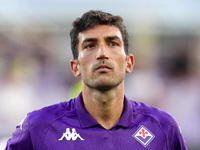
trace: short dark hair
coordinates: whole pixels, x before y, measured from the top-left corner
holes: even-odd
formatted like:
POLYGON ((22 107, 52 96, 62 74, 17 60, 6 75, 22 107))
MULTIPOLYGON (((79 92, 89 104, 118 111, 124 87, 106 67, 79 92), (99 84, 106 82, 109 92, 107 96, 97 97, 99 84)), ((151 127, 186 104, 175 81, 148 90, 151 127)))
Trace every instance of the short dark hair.
POLYGON ((77 18, 73 23, 73 27, 71 31, 70 30, 71 44, 71 48, 74 60, 78 58, 78 43, 79 45, 78 37, 79 33, 86 30, 90 29, 97 25, 112 25, 117 27, 121 31, 124 43, 125 51, 126 54, 128 54, 129 45, 128 40, 129 36, 125 26, 122 24, 123 20, 122 17, 118 16, 115 16, 109 13, 104 12, 99 10, 91 10, 83 14, 81 18, 77 18))

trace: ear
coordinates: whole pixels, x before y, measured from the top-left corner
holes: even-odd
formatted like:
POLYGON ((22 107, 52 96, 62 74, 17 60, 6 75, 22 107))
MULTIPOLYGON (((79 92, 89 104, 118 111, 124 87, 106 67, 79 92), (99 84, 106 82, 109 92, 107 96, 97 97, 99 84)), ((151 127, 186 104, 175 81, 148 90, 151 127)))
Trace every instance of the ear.
POLYGON ((72 71, 75 77, 76 76, 77 77, 81 75, 80 71, 79 66, 78 60, 74 59, 70 61, 70 66, 72 71))
POLYGON ((126 72, 128 73, 132 72, 134 65, 134 56, 132 54, 128 54, 126 60, 127 58, 126 63, 126 72))

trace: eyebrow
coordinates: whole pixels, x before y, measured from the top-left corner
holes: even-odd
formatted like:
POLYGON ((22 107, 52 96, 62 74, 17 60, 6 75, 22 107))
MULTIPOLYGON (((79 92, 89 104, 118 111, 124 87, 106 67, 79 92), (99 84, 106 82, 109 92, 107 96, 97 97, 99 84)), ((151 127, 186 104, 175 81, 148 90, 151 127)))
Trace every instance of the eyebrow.
POLYGON ((121 41, 120 37, 116 36, 110 36, 106 37, 106 39, 111 40, 120 40, 121 41))
MULTIPOLYGON (((82 44, 89 42, 95 42, 99 39, 95 38, 85 38, 87 39, 83 40, 82 44)), ((117 40, 121 41, 120 37, 116 36, 107 36, 109 37, 105 37, 105 39, 110 40, 117 40)))
POLYGON ((89 42, 93 42, 97 41, 97 38, 85 38, 87 39, 83 40, 82 44, 89 42))

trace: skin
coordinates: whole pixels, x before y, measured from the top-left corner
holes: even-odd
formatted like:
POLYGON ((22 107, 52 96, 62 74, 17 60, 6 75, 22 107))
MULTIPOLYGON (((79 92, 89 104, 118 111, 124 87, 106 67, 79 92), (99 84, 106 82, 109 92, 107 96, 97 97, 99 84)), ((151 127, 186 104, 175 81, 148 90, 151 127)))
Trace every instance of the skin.
POLYGON ((118 121, 123 111, 124 103, 124 80, 126 73, 130 73, 133 69, 134 62, 134 58, 132 54, 126 55, 124 49, 124 44, 121 32, 118 28, 114 26, 104 25, 98 25, 93 28, 82 32, 78 35, 79 43, 78 48, 79 54, 78 59, 71 60, 71 69, 73 73, 76 77, 81 76, 82 82, 83 103, 86 109, 94 119, 106 129, 112 128, 118 121))

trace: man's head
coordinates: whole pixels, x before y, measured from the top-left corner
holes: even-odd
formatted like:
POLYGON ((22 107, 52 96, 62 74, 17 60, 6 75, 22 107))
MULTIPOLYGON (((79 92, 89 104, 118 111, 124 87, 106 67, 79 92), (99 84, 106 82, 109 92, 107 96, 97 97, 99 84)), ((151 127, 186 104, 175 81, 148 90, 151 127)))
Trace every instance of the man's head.
POLYGON ((128 42, 128 33, 124 25, 122 24, 123 20, 120 16, 115 16, 109 13, 103 12, 101 11, 91 10, 87 12, 86 12, 82 17, 75 20, 73 24, 73 28, 70 33, 71 39, 71 47, 74 59, 77 59, 78 57, 78 45, 79 41, 78 37, 79 33, 85 31, 94 27, 97 25, 105 25, 116 26, 121 32, 123 38, 124 44, 124 49, 126 54, 128 54, 129 45, 128 42))

